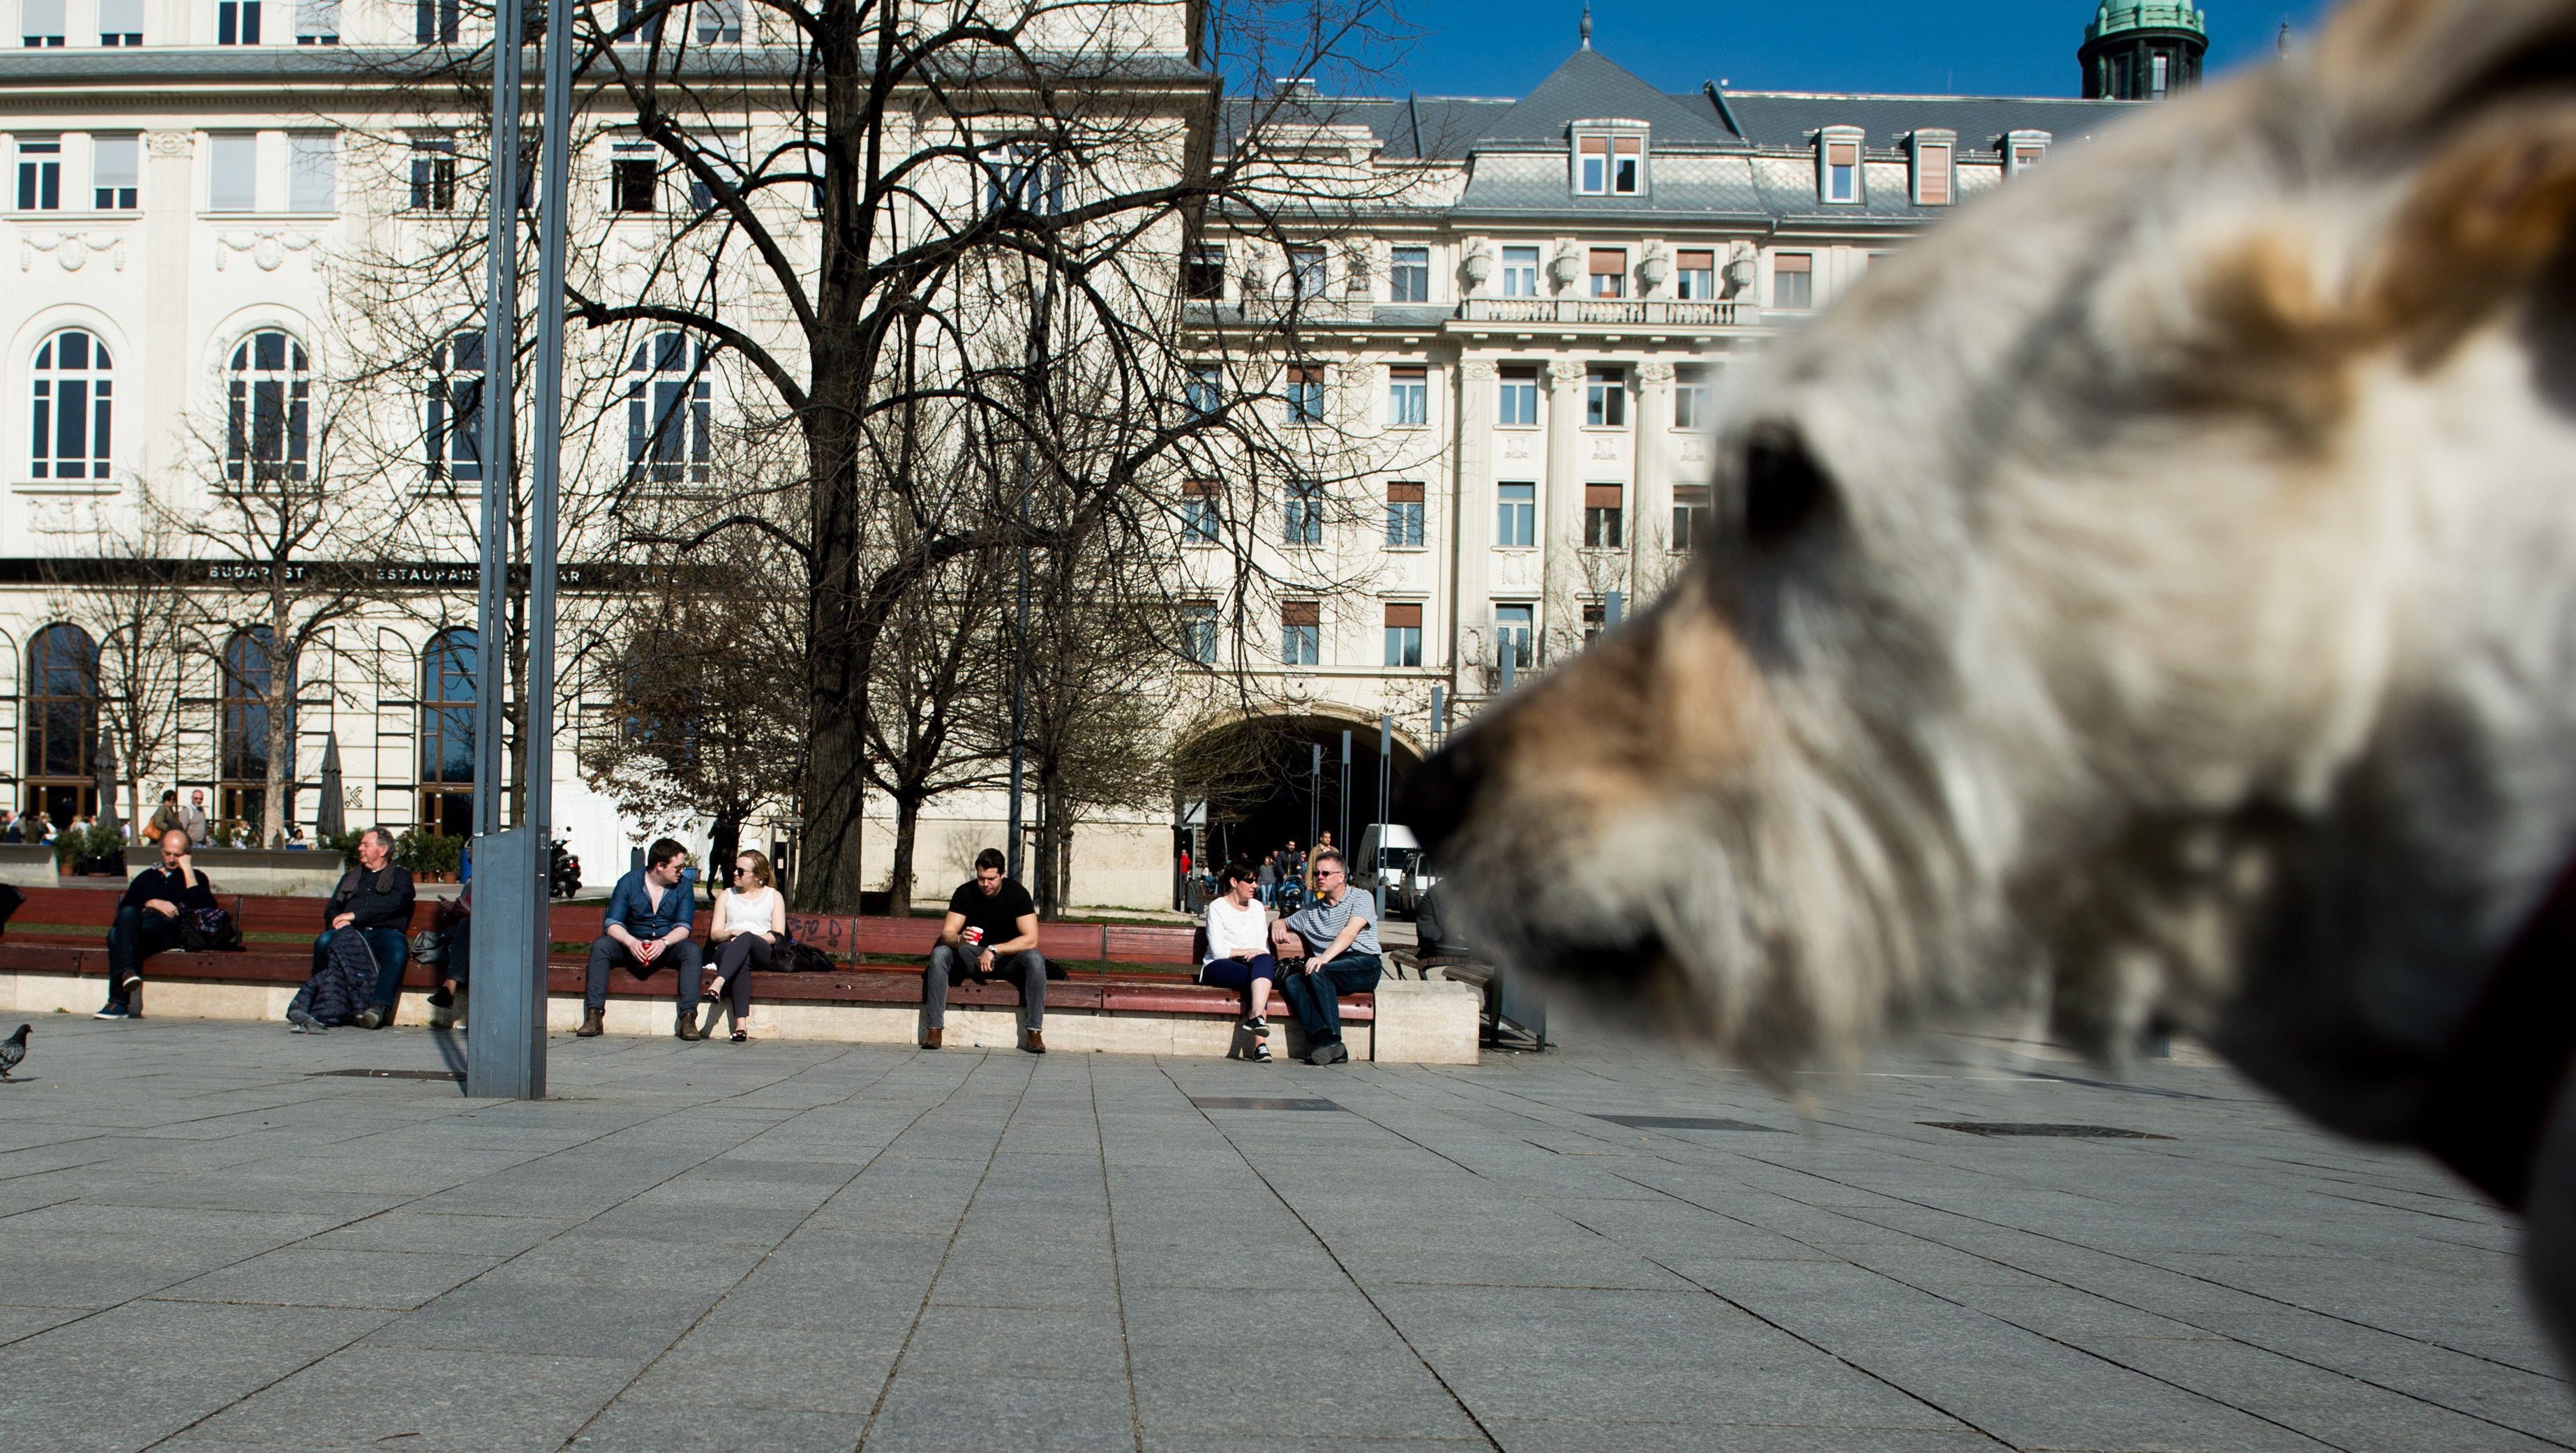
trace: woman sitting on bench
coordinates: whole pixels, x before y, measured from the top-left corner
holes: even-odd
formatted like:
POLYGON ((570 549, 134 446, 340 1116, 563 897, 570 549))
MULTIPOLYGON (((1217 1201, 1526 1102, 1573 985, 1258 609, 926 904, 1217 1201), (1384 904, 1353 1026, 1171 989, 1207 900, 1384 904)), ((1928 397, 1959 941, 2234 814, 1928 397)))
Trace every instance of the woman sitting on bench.
MULTIPOLYGON (((784 939, 787 924, 783 896, 776 890, 769 861, 758 851, 744 851, 734 860, 731 885, 716 896, 709 941, 717 949, 717 974, 702 992, 709 1005, 720 1005, 730 991, 734 1020, 730 1043, 746 1042, 751 1008, 751 970, 770 971, 774 947, 784 939)), ((700 1035, 712 1032, 712 1017, 700 1035)))
POLYGON ((1241 1026, 1253 1035, 1252 1058, 1258 1063, 1272 1060, 1266 1009, 1277 967, 1268 942, 1268 911, 1256 900, 1257 878, 1253 870, 1236 863, 1223 872, 1223 892, 1207 904, 1205 957, 1198 975, 1199 983, 1238 990, 1244 995, 1241 1026))

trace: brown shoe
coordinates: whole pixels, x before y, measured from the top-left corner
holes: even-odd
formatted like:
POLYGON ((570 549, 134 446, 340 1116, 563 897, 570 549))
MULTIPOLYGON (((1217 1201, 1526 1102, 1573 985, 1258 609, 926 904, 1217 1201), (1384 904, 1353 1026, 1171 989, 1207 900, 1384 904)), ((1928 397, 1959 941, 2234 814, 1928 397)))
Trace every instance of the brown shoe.
POLYGON ((586 1008, 582 1023, 575 1032, 577 1037, 596 1037, 604 1033, 604 1008, 586 1008))
POLYGON ((943 1036, 943 1029, 939 1027, 930 1027, 923 1030, 921 1048, 936 1050, 942 1048, 943 1036))
POLYGON ((1025 1052, 1033 1054, 1044 1054, 1046 1050, 1040 1030, 1031 1029, 1024 1032, 1022 1047, 1025 1052))
POLYGON ((683 1042, 700 1041, 704 1036, 698 1025, 698 1016, 694 1008, 682 1008, 677 1011, 675 1023, 675 1036, 683 1042))

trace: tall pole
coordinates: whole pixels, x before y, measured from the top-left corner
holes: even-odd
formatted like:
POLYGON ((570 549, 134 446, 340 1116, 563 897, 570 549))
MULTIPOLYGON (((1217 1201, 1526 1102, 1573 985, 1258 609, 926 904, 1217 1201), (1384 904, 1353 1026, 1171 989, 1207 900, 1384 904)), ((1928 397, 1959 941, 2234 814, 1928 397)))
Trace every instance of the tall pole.
POLYGON ((1387 850, 1388 826, 1390 814, 1388 801, 1391 787, 1392 716, 1382 713, 1377 776, 1377 860, 1368 865, 1380 918, 1384 916, 1384 900, 1382 864, 1387 850))
POLYGON ((1336 844, 1344 854, 1346 871, 1352 850, 1350 838, 1350 793, 1352 760, 1352 733, 1346 729, 1341 734, 1340 777, 1340 809, 1336 844))
POLYGON ((508 497, 513 476, 517 267, 516 242, 517 155, 521 96, 521 0, 496 0, 487 232, 487 304, 483 346, 484 380, 477 403, 481 413, 482 487, 476 671, 475 799, 477 835, 489 837, 500 832, 506 784, 507 599, 512 551, 508 497))
POLYGON ((1443 686, 1434 685, 1431 690, 1431 744, 1435 751, 1445 744, 1446 728, 1446 698, 1443 686))
POLYGON ((1306 851, 1309 859, 1317 846, 1320 835, 1320 786, 1323 761, 1323 751, 1322 744, 1312 744, 1312 760, 1310 772, 1310 819, 1308 836, 1306 840, 1306 851))

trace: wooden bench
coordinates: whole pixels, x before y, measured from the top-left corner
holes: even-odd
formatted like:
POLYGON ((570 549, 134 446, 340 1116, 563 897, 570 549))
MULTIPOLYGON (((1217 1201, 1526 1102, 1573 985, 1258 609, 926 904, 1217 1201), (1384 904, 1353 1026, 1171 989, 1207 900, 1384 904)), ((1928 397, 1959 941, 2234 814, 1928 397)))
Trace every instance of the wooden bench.
MULTIPOLYGON (((1047 990, 1048 1037, 1060 1047, 1191 1053, 1241 1052, 1234 1030, 1240 995, 1174 974, 1119 972, 1083 964, 1191 963, 1192 928, 1059 923, 1041 925, 1041 949, 1069 970, 1047 990)), ((915 1038, 926 961, 937 931, 933 919, 791 914, 791 930, 837 960, 834 972, 754 974, 754 1023, 779 1037, 901 1042, 915 1038), (866 962, 895 955, 907 962, 866 962)), ((0 978, 13 979, 17 1010, 87 1012, 105 994, 105 934, 120 896, 94 889, 33 888, 0 939, 0 978)), ((239 952, 159 953, 145 963, 147 1013, 191 1017, 275 1019, 310 972, 309 946, 255 943, 239 952)), ((548 956, 549 1024, 568 1029, 580 1016, 588 942, 600 932, 597 906, 552 906, 548 929, 555 944, 584 946, 548 956)), ((969 983, 951 989, 951 1045, 1009 1044, 1018 991, 1007 982, 969 983)), ((610 1027, 614 1032, 667 1033, 674 980, 663 972, 639 979, 620 967, 609 975, 610 1027)), ((217 893, 246 934, 318 934, 324 899, 217 893)), ((1344 995, 1341 1008, 1354 1056, 1365 1057, 1374 1043, 1379 995, 1344 995)), ((433 968, 413 961, 404 973, 403 1023, 426 1022, 423 994, 438 982, 433 968)), ((433 926, 440 904, 425 900, 414 909, 413 929, 433 926)), ((1274 991, 1267 1011, 1283 1030, 1292 1028, 1286 1004, 1274 991)), ((1272 1042, 1281 1053, 1300 1049, 1293 1032, 1272 1042)), ((701 912, 697 927, 702 943, 709 915, 701 912)))

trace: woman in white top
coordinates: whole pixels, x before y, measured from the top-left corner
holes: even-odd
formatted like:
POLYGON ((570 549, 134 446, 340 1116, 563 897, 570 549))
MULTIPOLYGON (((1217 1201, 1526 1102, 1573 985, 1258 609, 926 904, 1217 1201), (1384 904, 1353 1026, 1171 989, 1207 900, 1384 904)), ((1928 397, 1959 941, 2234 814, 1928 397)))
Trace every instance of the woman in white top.
POLYGON ((1257 900, 1257 879, 1253 870, 1239 864, 1227 867, 1223 875, 1224 892, 1208 904, 1206 922, 1206 954, 1198 976, 1199 983, 1239 990, 1244 996, 1242 1027, 1253 1035, 1252 1059, 1261 1063, 1272 1060, 1266 1009, 1277 965, 1268 945, 1268 913, 1257 900))
POLYGON ((713 906, 709 941, 718 951, 718 972, 702 991, 705 1002, 720 1002, 730 985, 734 1023, 730 1042, 745 1043, 751 1006, 749 969, 769 970, 774 947, 785 939, 786 917, 783 896, 776 890, 769 861, 758 851, 744 851, 734 860, 732 884, 718 895, 713 906))

